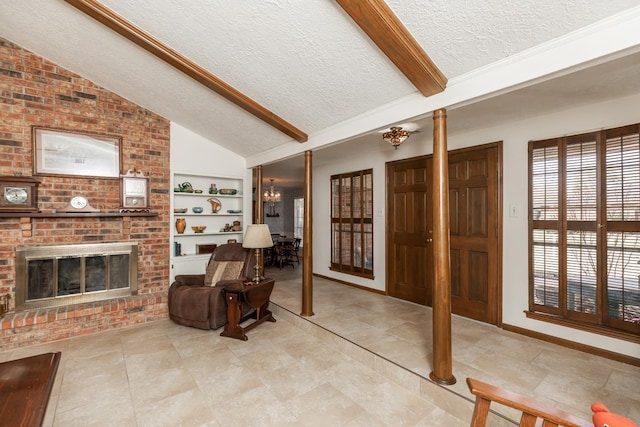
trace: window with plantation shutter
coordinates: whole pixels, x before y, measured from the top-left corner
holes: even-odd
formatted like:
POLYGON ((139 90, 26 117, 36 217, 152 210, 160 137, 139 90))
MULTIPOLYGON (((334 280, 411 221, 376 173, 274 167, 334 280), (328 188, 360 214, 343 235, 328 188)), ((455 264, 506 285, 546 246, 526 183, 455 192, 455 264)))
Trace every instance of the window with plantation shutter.
POLYGON ((596 177, 597 162, 596 149, 596 134, 567 137, 565 148, 565 168, 564 179, 565 193, 566 231, 563 236, 566 241, 566 277, 567 285, 565 305, 568 317, 577 320, 595 322, 596 306, 596 278, 598 269, 596 249, 597 215, 596 197, 598 193, 596 177))
POLYGON ((640 334, 640 126, 636 124, 620 128, 529 143, 529 170, 530 192, 529 212, 530 268, 530 311, 545 314, 575 323, 640 334))
POLYGON ((640 281, 640 137, 637 125, 632 127, 611 130, 606 133, 606 179, 605 183, 606 189, 606 292, 604 296, 606 300, 607 318, 612 325, 623 328, 626 323, 640 324, 640 299, 639 295, 640 281))
POLYGON ((532 183, 531 202, 535 227, 532 231, 532 249, 531 253, 534 287, 533 291, 534 303, 542 311, 553 313, 557 313, 559 305, 558 294, 559 263, 558 232, 559 228, 558 221, 559 174, 558 145, 540 143, 531 153, 531 179, 532 183))
POLYGON ((368 277, 373 277, 373 197, 372 169, 361 171, 331 176, 331 231, 332 235, 331 260, 331 270, 368 277))

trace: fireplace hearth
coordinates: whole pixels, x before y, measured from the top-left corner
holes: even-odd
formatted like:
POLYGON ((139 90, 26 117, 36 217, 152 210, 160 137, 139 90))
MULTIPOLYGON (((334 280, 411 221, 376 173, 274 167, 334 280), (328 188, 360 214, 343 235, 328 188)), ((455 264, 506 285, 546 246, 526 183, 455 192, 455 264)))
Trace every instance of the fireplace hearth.
POLYGON ((96 301, 137 294, 137 243, 110 243, 75 245, 17 247, 16 252, 16 311, 37 308, 52 307, 96 301))

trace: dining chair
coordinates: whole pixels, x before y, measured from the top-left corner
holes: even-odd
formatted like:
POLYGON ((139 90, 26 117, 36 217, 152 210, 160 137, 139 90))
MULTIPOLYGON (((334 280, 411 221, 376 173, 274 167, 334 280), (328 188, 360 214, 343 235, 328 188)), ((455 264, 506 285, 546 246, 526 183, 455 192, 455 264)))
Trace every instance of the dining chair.
POLYGON ((300 264, 299 251, 301 244, 301 238, 295 238, 293 244, 293 258, 294 256, 298 264, 300 264))
POLYGON ((279 249, 279 267, 281 268, 285 266, 289 265, 293 268, 295 268, 294 259, 296 255, 294 251, 294 244, 295 240, 291 239, 284 239, 280 242, 279 249))

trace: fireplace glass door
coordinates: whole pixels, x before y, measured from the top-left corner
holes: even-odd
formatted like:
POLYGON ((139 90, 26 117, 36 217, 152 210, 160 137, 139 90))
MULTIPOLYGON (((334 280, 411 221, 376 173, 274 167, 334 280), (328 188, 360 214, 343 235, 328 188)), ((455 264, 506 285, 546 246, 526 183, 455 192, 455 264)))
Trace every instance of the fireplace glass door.
POLYGON ((123 244, 104 244, 100 245, 79 245, 56 247, 42 247, 22 248, 17 251, 17 284, 16 293, 17 305, 24 308, 54 306, 93 301, 133 294, 137 292, 137 246, 133 244, 126 244, 126 249, 122 248, 123 244))
POLYGON ((67 257, 52 259, 38 259, 28 261, 28 284, 27 301, 60 296, 76 295, 129 287, 129 254, 124 254, 107 256, 67 257))

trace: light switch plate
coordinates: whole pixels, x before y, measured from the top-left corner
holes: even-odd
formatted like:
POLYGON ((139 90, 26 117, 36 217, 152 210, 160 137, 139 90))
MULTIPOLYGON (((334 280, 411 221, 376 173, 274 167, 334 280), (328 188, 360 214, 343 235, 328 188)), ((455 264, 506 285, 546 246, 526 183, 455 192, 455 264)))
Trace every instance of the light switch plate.
POLYGON ((510 204, 509 207, 509 217, 515 218, 519 217, 519 208, 517 204, 510 204))

